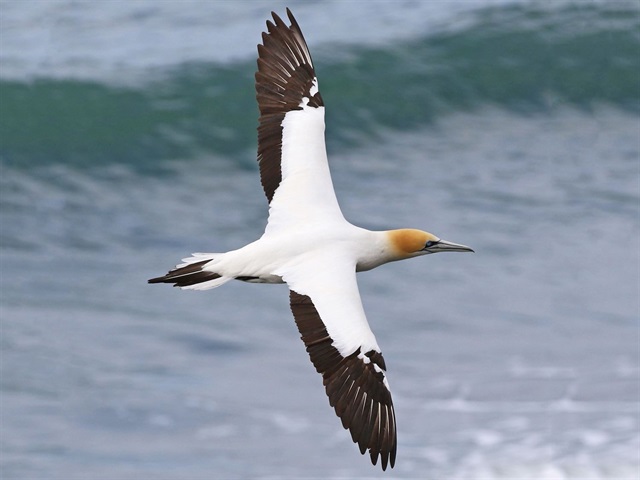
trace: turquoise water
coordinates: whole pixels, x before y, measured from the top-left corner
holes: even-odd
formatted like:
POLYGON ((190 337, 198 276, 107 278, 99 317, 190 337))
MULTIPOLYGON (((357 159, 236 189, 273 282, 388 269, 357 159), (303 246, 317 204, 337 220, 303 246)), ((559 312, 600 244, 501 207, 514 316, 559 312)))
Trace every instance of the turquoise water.
MULTIPOLYGON (((324 96, 332 107, 327 112, 330 146, 337 150, 348 146, 363 147, 382 129, 417 129, 453 112, 477 110, 489 104, 520 114, 554 111, 568 105, 588 112, 601 102, 635 113, 640 112, 638 37, 639 20, 636 9, 569 5, 556 9, 542 9, 518 4, 469 12, 469 25, 463 28, 423 32, 418 36, 379 46, 345 44, 336 56, 334 46, 316 48, 324 96)), ((132 84, 67 76, 12 78, 0 80, 2 157, 5 164, 19 166, 63 163, 85 167, 116 163, 157 168, 163 161, 214 153, 229 157, 248 168, 256 140, 257 107, 252 93, 255 62, 251 51, 245 60, 232 62, 179 61, 132 84)))
POLYGON ((327 138, 336 191, 347 219, 371 229, 413 226, 473 247, 476 255, 441 255, 390 265, 358 276, 364 305, 388 365, 398 415, 399 443, 397 468, 383 474, 360 455, 330 408, 290 316, 286 287, 234 283, 210 292, 187 292, 145 284, 191 252, 233 249, 260 236, 267 217, 255 163, 257 113, 253 89, 255 44, 270 10, 284 11, 283 3, 185 2, 10 2, 0 2, 0 205, 2 352, 2 478, 38 479, 363 478, 635 478, 640 472, 640 369, 638 351, 640 240, 640 12, 635 3, 607 2, 537 4, 528 2, 315 2, 293 9, 314 53, 327 113, 327 138))

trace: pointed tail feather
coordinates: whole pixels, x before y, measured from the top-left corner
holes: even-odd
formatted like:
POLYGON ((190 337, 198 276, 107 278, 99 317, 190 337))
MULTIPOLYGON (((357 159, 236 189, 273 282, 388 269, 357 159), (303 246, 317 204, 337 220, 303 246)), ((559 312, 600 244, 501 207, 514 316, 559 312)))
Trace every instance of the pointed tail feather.
POLYGON ((169 283, 181 288, 201 290, 218 287, 232 278, 222 276, 214 272, 202 269, 213 259, 210 257, 203 260, 199 260, 193 257, 184 259, 185 263, 179 265, 163 276, 154 278, 148 280, 149 284, 162 283, 169 283))

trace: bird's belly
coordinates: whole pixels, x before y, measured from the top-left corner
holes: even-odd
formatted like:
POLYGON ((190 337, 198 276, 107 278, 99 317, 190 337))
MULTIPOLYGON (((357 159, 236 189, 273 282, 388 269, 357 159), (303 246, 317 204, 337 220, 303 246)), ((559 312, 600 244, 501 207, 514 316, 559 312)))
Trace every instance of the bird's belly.
POLYGON ((263 275, 259 276, 239 276, 235 279, 249 283, 262 283, 279 284, 284 283, 281 276, 274 275, 263 275))

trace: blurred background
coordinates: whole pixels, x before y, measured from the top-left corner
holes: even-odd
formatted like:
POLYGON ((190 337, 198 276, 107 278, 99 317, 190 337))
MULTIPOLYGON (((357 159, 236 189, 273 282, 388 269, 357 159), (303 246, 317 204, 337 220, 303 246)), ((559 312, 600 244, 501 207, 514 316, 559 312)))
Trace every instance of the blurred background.
POLYGON ((4 479, 296 479, 300 478, 575 479, 631 479, 640 476, 639 320, 640 246, 640 8, 637 2, 480 0, 308 2, 4 0, 0 1, 1 441, 0 476, 4 479), (389 265, 358 276, 365 308, 386 360, 398 416, 399 443, 396 469, 383 473, 361 456, 329 406, 320 379, 308 359, 289 310, 287 287, 231 283, 215 291, 193 292, 146 284, 192 252, 225 251, 261 236, 268 214, 255 162, 257 114, 253 84, 257 43, 272 9, 282 15, 290 5, 312 50, 327 111, 328 148, 336 190, 347 219, 370 229, 412 226, 475 248, 475 255, 439 255, 389 265))

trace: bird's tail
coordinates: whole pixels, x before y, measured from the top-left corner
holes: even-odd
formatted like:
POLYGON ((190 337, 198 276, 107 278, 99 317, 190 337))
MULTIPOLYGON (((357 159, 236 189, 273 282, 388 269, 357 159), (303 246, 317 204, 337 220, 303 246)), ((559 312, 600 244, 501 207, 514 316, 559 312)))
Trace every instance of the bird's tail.
POLYGON ((206 268, 219 254, 211 253, 195 253, 190 257, 183 259, 183 263, 178 265, 172 269, 164 276, 153 278, 148 280, 149 284, 162 283, 172 283, 175 287, 179 287, 184 289, 203 290, 214 288, 220 286, 234 277, 226 277, 206 268))

